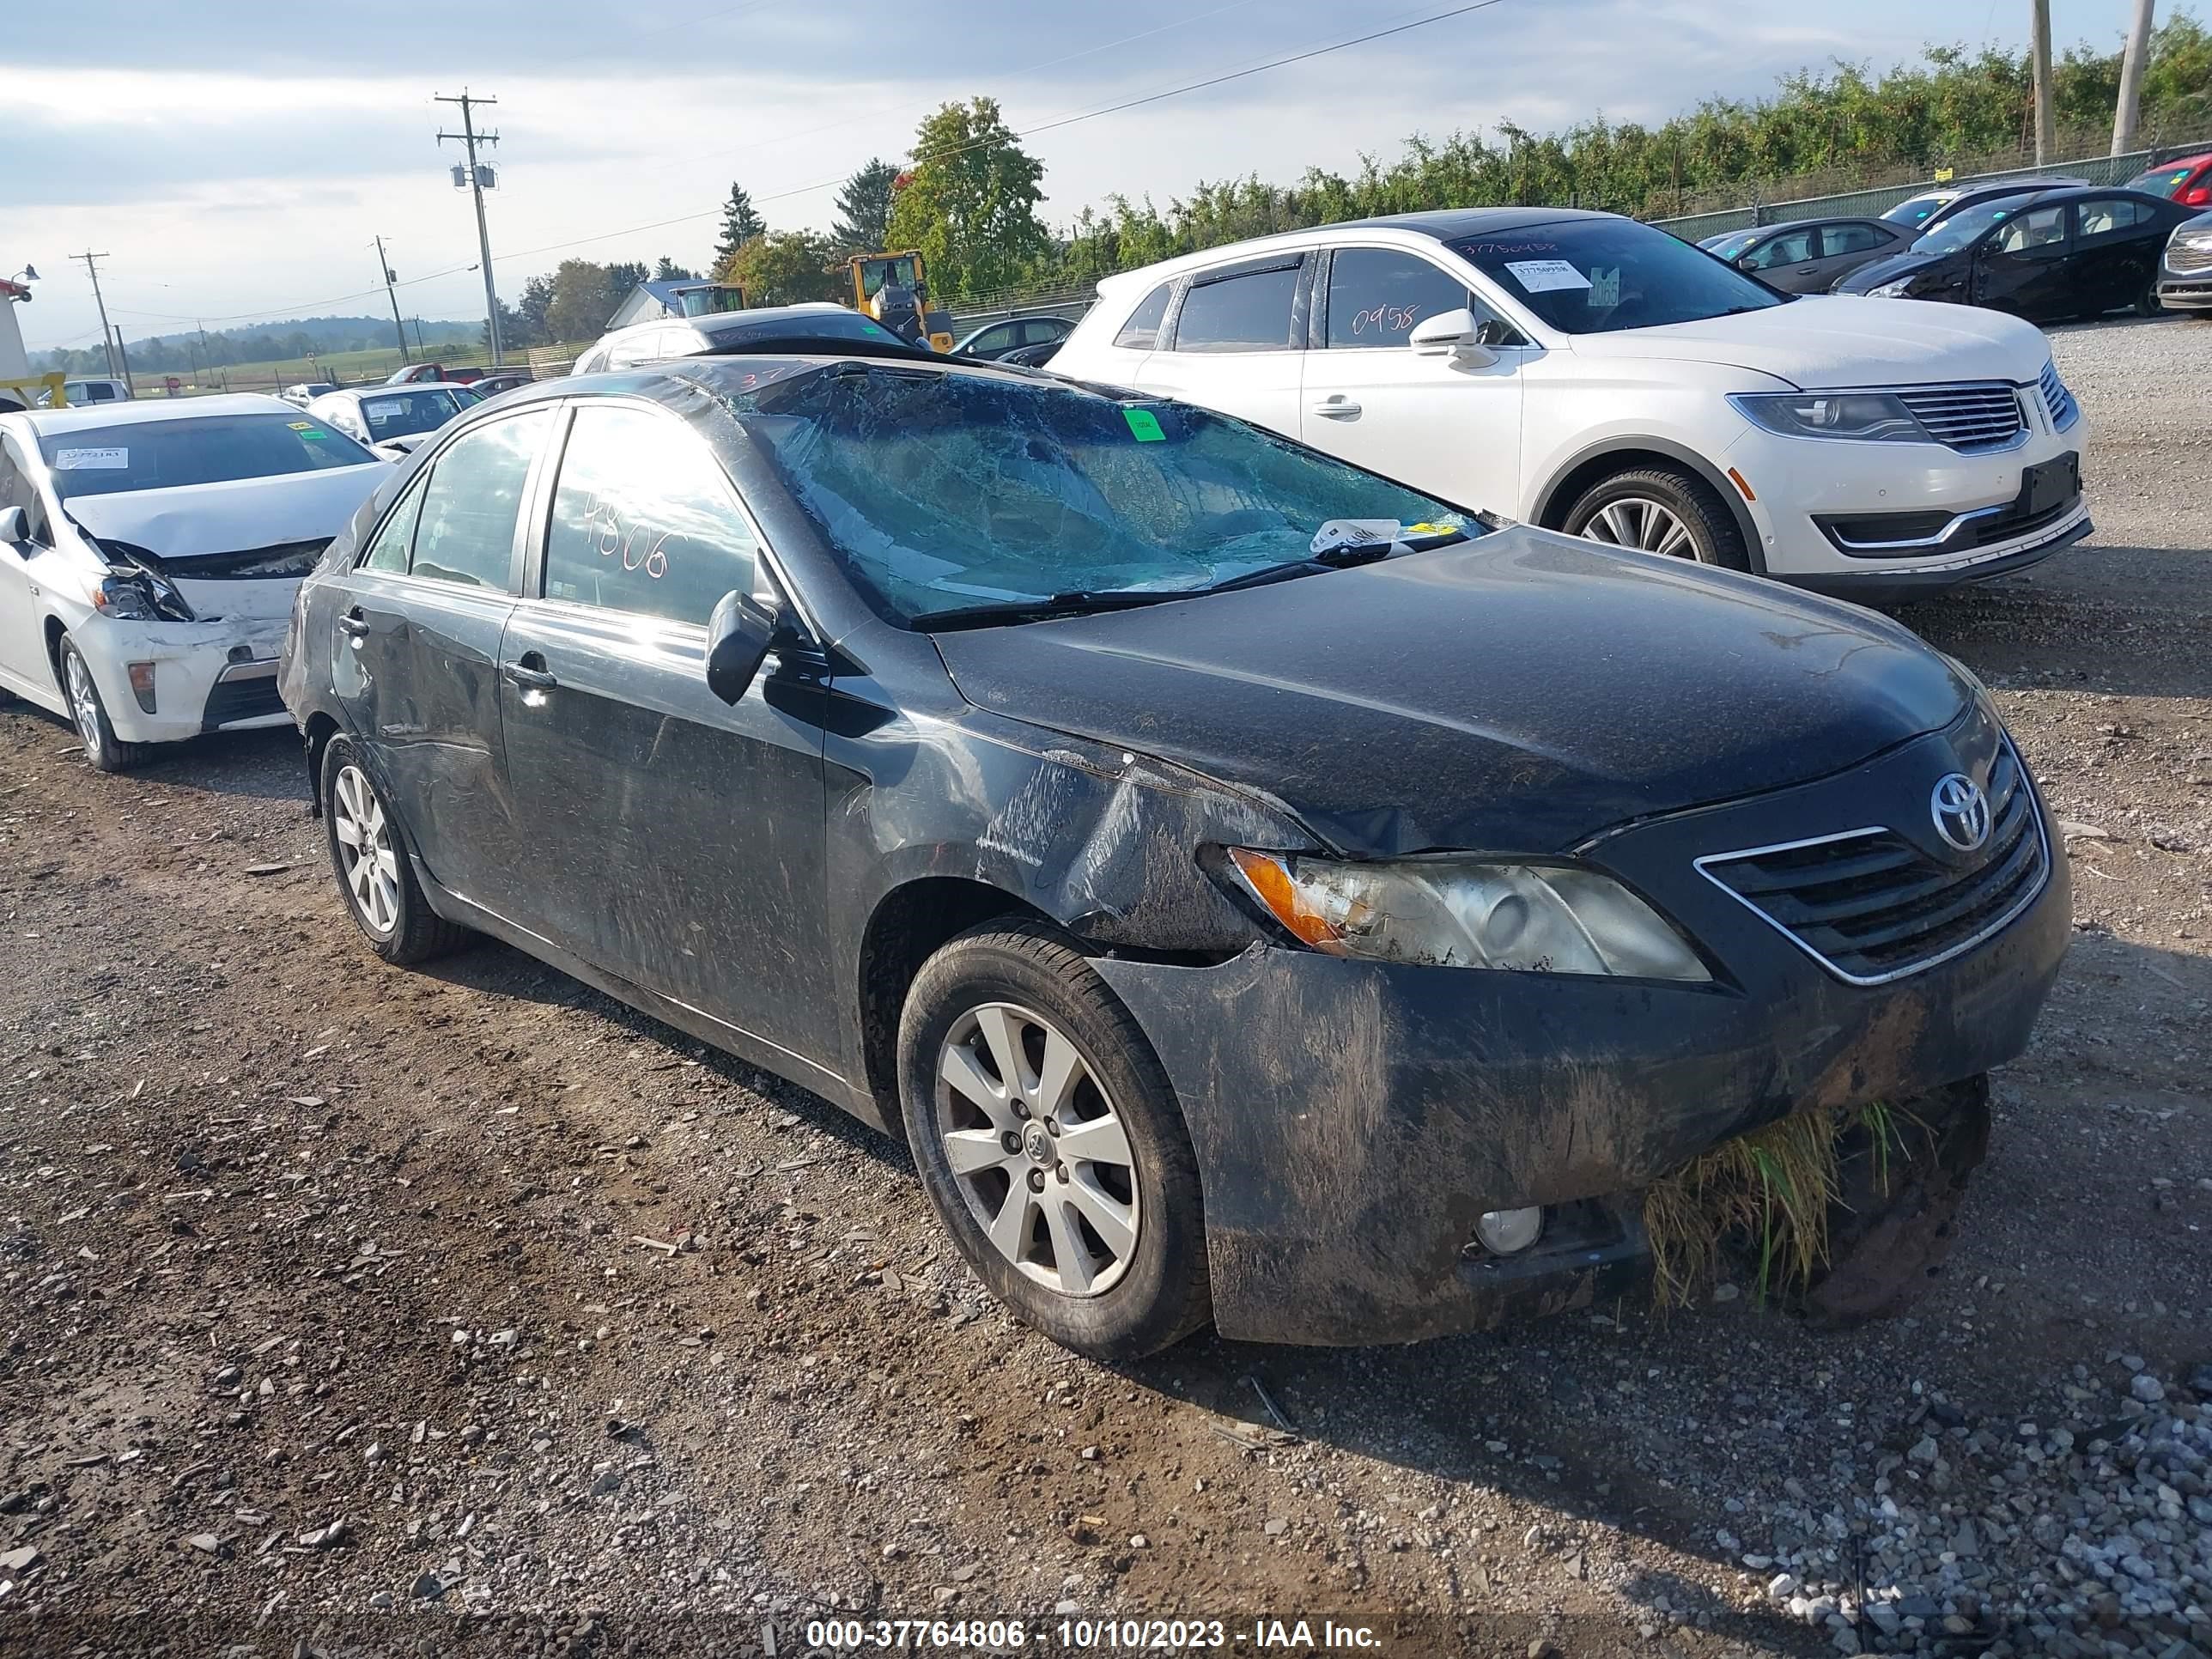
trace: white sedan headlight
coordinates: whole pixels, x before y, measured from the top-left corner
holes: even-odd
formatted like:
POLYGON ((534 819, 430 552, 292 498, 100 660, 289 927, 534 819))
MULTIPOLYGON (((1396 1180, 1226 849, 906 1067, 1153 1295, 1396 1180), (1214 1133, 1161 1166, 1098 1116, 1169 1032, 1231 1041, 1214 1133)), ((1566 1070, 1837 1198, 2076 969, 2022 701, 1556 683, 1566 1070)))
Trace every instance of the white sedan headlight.
POLYGON ((1297 939, 1317 950, 1344 957, 1429 965, 1708 981, 1711 975, 1686 939, 1644 902, 1610 878, 1569 866, 1510 864, 1449 859, 1358 863, 1235 848, 1230 854, 1232 867, 1253 897, 1297 939))

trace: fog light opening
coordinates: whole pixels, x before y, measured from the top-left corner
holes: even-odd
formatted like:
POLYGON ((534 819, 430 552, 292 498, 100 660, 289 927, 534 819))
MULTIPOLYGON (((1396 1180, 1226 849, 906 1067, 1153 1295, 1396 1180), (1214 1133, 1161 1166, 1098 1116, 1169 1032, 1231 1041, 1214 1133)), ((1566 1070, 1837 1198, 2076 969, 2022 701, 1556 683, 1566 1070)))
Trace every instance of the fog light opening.
POLYGON ((129 662, 127 668, 129 682, 137 702, 143 712, 150 714, 157 712, 154 662, 129 662))
POLYGON ((1540 1206, 1522 1208, 1487 1212, 1481 1215, 1474 1227, 1476 1241, 1492 1255, 1507 1256, 1520 1254, 1533 1247, 1542 1236, 1546 1212, 1540 1206))

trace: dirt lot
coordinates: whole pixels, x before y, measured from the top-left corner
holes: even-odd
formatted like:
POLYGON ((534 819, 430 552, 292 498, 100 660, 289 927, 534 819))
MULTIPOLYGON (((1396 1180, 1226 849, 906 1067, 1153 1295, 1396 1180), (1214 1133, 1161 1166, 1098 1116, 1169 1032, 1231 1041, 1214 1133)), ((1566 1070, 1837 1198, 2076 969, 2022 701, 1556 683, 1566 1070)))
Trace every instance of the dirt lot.
POLYGON ((1950 1267, 1917 1316, 1867 1333, 1817 1334, 1739 1296, 1662 1322, 1632 1306, 1418 1348, 1335 1352, 1252 1348, 1204 1338, 1124 1373, 1079 1361, 1009 1322, 937 1241, 902 1155, 829 1108, 492 945, 417 972, 382 968, 344 921, 289 735, 206 742, 128 779, 91 775, 61 723, 9 702, 0 726, 0 1651, 797 1651, 806 1617, 986 1619, 1108 1615, 1355 1620, 1396 1653, 1617 1652, 2050 1651, 2188 1653, 2212 1642, 2212 1528, 2174 1518, 2205 1498, 2195 1399, 2212 1346, 2212 526, 2203 467, 2212 325, 2161 320, 2062 331, 2058 362, 2099 427, 2089 464, 2100 534, 2051 567, 1906 616, 1988 681, 2069 828, 2079 931, 2033 1052, 1997 1079, 1997 1134, 1950 1267), (2133 1577, 2063 1559, 2063 1533, 2122 1537, 2136 1518, 2179 1536, 2133 1577))

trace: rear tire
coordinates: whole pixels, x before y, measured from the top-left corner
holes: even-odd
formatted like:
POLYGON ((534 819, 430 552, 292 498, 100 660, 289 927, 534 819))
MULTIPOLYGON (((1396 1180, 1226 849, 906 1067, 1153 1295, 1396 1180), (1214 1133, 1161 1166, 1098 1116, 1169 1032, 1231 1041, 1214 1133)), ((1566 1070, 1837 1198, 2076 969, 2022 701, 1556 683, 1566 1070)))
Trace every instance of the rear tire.
POLYGON ((348 913, 379 957, 398 966, 417 963, 458 949, 473 937, 469 930, 435 915, 415 876, 406 833, 374 784, 351 738, 336 735, 325 746, 319 787, 328 850, 348 913))
POLYGON ((1604 544, 1684 558, 1718 568, 1749 572, 1753 566, 1743 537, 1726 504, 1706 482, 1686 470, 1671 466, 1626 469, 1601 479, 1584 491, 1568 509, 1563 526, 1566 532, 1604 544))
POLYGON ((915 977, 900 1021, 898 1073, 903 1122, 925 1192, 942 1226, 974 1272, 1024 1321, 1068 1348, 1109 1364, 1134 1360, 1168 1346, 1211 1320, 1202 1195, 1193 1149, 1166 1073, 1135 1020, 1065 933, 1036 923, 1002 919, 959 936, 931 957, 915 977))
POLYGON ((122 741, 116 734, 86 659, 74 641, 64 633, 58 645, 60 684, 89 766, 106 774, 121 772, 145 763, 152 756, 156 745, 122 741))

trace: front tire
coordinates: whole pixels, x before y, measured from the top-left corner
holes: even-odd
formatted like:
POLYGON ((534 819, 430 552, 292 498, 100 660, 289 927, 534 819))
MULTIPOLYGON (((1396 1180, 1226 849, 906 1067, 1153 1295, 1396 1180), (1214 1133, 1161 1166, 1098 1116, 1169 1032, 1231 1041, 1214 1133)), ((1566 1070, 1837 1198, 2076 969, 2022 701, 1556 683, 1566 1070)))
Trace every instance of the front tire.
POLYGON ((414 873, 405 833, 370 776, 353 741, 333 736, 324 751, 320 784, 327 847, 348 912, 376 954, 393 964, 407 965, 451 951, 468 941, 470 931, 434 914, 414 873))
POLYGON ((963 934, 927 960, 912 983, 901 1019, 898 1070, 903 1122, 925 1192, 941 1224, 974 1272, 1024 1321, 1071 1349, 1109 1364, 1133 1360, 1168 1346, 1211 1319, 1202 1200, 1194 1154, 1167 1076, 1137 1023, 1066 934, 1037 924, 1004 920, 963 934))
POLYGON ((2133 307, 2136 316, 2150 319, 2163 314, 2165 309, 2158 293, 2158 279, 2154 275, 2147 280, 2133 307))
POLYGON ((1605 477, 1584 491, 1569 508, 1563 526, 1566 532, 1612 545, 1683 558, 1720 568, 1747 572, 1753 567, 1742 535, 1724 502, 1705 480, 1685 470, 1669 467, 1628 469, 1605 477))
POLYGON ((74 640, 64 634, 59 643, 59 669, 62 689, 89 766, 105 773, 119 773, 146 763, 155 745, 122 741, 116 734, 86 659, 74 640))

